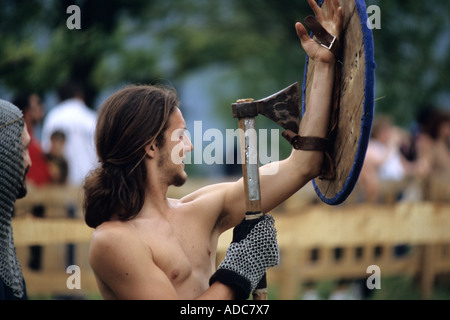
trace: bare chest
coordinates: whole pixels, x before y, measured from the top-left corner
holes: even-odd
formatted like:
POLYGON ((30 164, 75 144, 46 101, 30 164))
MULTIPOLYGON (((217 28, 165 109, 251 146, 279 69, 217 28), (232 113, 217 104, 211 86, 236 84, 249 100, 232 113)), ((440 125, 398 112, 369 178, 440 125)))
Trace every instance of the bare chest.
POLYGON ((211 250, 211 240, 209 236, 194 224, 171 221, 169 222, 165 221, 152 225, 147 225, 145 235, 141 236, 151 251, 155 264, 165 273, 167 277, 172 283, 180 296, 195 296, 194 292, 200 293, 208 288, 208 281, 214 270, 215 266, 215 247, 211 250), (186 294, 188 290, 192 294, 186 294))

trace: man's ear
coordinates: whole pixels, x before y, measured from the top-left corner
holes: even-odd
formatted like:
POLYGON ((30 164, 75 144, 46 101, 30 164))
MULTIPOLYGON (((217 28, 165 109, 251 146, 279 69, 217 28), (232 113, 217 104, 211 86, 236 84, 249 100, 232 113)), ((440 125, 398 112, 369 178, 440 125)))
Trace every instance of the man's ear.
POLYGON ((155 156, 156 150, 158 149, 158 145, 157 143, 154 143, 147 145, 145 148, 146 153, 152 160, 155 156))

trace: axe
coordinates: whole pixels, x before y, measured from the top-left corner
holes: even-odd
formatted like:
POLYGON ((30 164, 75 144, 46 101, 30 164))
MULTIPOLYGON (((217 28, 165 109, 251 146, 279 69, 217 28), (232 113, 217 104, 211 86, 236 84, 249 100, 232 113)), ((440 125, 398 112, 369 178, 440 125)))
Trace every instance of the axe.
MULTIPOLYGON (((296 83, 266 98, 256 101, 252 99, 241 99, 232 105, 233 117, 238 118, 240 131, 241 134, 240 139, 242 162, 242 167, 246 204, 246 210, 245 219, 250 220, 258 218, 262 215, 258 159, 257 139, 255 119, 258 114, 262 114, 277 123, 285 129, 283 136, 288 139, 293 138, 298 131, 300 120, 300 91, 299 84, 296 83)), ((266 274, 264 276, 253 293, 253 300, 267 300, 267 287, 266 274)))
POLYGON ((255 118, 258 114, 262 114, 276 123, 285 129, 297 133, 299 128, 300 119, 301 93, 299 83, 297 82, 288 87, 266 98, 256 101, 252 99, 242 99, 233 104, 232 103, 233 117, 240 119, 247 118, 255 118))

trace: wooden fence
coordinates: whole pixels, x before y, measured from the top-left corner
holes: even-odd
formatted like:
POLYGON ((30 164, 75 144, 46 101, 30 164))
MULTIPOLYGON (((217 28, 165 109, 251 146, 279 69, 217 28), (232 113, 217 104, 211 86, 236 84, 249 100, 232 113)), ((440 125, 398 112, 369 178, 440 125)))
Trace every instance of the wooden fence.
MULTIPOLYGON (((372 265, 379 266, 382 276, 393 275, 408 275, 417 277, 420 283, 420 289, 424 298, 431 296, 436 275, 450 272, 450 204, 442 205, 430 203, 406 203, 393 205, 354 205, 335 208, 319 204, 307 207, 300 213, 275 213, 275 217, 279 244, 281 251, 281 265, 268 271, 268 282, 278 284, 281 299, 291 299, 300 296, 301 284, 327 279, 355 279, 368 278, 367 268, 372 265), (400 245, 409 245, 411 250, 406 254, 399 256, 395 254, 395 250, 400 245)), ((220 243, 220 251, 225 250, 232 234, 227 234, 228 238, 220 243)))
MULTIPOLYGON (((306 188, 303 194, 294 196, 272 213, 275 218, 281 254, 281 265, 269 270, 268 275, 269 286, 276 285, 279 289, 279 299, 299 299, 303 283, 328 279, 350 279, 370 277, 366 269, 372 265, 379 266, 382 276, 393 275, 410 275, 418 278, 423 298, 431 296, 437 275, 450 273, 450 202, 438 202, 397 203, 385 205, 352 203, 334 207, 312 201, 311 192, 306 188), (406 254, 398 257, 393 250, 399 245, 409 245, 410 251, 406 254)), ((31 190, 26 198, 18 201, 13 225, 15 241, 30 297, 49 296, 84 296, 92 294, 99 298, 96 282, 88 262, 88 250, 92 229, 86 226, 82 219, 81 206, 81 193, 79 189, 48 188, 31 190), (67 288, 66 282, 70 274, 66 272, 69 251, 72 256, 70 260, 81 268, 81 290, 67 288), (40 270, 36 271, 29 268, 30 246, 42 246, 42 265, 40 270), (45 218, 35 218, 30 213, 37 204, 46 207, 45 218)), ((231 239, 231 230, 219 239, 217 261, 222 259, 231 239)))

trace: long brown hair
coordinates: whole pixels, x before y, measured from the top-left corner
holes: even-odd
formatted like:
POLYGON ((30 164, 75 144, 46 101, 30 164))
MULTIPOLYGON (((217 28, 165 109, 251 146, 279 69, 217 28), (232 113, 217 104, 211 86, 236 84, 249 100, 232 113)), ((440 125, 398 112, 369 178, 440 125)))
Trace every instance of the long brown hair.
POLYGON ((117 214, 120 220, 127 220, 136 216, 143 206, 147 173, 144 160, 146 156, 145 147, 154 142, 161 146, 164 144, 164 133, 167 127, 169 117, 180 104, 175 89, 166 87, 138 85, 140 86, 129 86, 113 94, 104 102, 100 108, 96 127, 95 140, 97 155, 101 165, 89 174, 84 183, 84 201, 83 205, 86 224, 93 228, 110 219, 113 214, 117 214))

